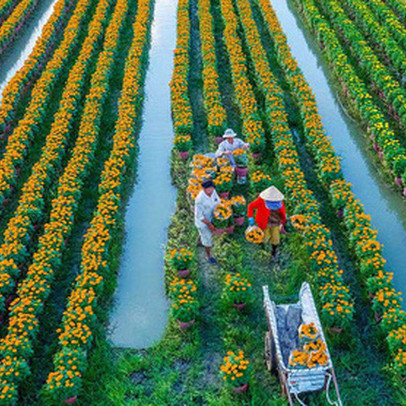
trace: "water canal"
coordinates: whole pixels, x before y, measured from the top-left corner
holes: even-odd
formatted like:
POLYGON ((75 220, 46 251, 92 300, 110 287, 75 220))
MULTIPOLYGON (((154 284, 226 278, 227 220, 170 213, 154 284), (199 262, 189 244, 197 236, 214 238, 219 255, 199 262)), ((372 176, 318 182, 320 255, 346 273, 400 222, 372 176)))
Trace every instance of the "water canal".
POLYGON ((343 174, 353 185, 353 190, 365 207, 365 211, 372 216, 372 223, 377 230, 379 240, 384 246, 384 256, 387 261, 387 268, 394 273, 394 286, 406 295, 406 202, 400 195, 399 191, 395 191, 383 181, 373 163, 366 140, 363 135, 361 128, 347 116, 339 101, 334 89, 334 81, 327 65, 307 29, 299 20, 293 5, 285 0, 270 0, 286 35, 293 54, 296 58, 307 80, 314 91, 323 122, 337 152, 342 158, 343 174))
POLYGON ((164 270, 163 266, 164 248, 171 215, 175 210, 176 190, 171 184, 170 169, 170 160, 173 134, 171 118, 169 84, 171 78, 173 65, 173 52, 176 41, 176 0, 156 0, 152 30, 149 68, 146 76, 143 124, 139 139, 138 172, 136 184, 126 212, 126 240, 124 245, 118 284, 115 296, 115 307, 111 316, 111 338, 114 345, 118 347, 145 348, 160 339, 164 331, 168 316, 168 304, 164 287, 164 270))

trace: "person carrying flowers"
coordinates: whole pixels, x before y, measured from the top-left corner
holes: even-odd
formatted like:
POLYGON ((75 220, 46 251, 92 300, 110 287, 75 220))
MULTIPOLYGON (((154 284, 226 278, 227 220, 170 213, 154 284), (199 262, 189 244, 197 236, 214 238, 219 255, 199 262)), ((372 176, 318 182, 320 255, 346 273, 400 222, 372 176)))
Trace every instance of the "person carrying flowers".
POLYGON ((216 259, 211 255, 212 239, 212 234, 215 229, 215 227, 212 222, 213 218, 213 213, 217 205, 221 203, 221 199, 217 193, 211 180, 207 180, 201 183, 203 190, 200 191, 195 200, 195 224, 199 232, 200 240, 205 249, 208 260, 213 265, 217 264, 216 259))
POLYGON ((237 134, 231 129, 227 129, 223 135, 224 141, 220 143, 216 152, 214 156, 219 157, 224 156, 228 158, 232 166, 235 167, 235 160, 233 155, 233 151, 240 149, 246 150, 249 148, 249 144, 244 142, 239 138, 237 138, 237 134))
POLYGON ((280 234, 281 230, 287 221, 285 206, 283 201, 284 196, 275 186, 271 186, 260 193, 259 197, 249 204, 248 207, 247 214, 250 226, 253 226, 255 223, 264 231, 265 235, 264 242, 270 242, 272 246, 272 257, 275 257, 278 246, 280 242, 280 234), (254 211, 255 213, 255 221, 254 218, 254 211))

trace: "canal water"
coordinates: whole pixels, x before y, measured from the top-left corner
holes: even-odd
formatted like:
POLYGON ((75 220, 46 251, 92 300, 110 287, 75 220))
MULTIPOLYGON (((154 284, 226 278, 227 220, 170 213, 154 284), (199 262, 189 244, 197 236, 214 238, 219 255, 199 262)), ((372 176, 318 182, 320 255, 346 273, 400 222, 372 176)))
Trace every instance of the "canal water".
POLYGON ((406 203, 398 191, 393 190, 381 179, 377 170, 372 163, 368 146, 361 129, 344 111, 333 88, 332 74, 307 29, 299 20, 293 5, 284 0, 270 0, 286 35, 293 54, 296 58, 307 80, 314 91, 322 119, 328 134, 331 138, 336 151, 342 158, 343 174, 353 185, 353 191, 364 205, 366 213, 371 214, 373 226, 378 230, 378 239, 384 246, 384 256, 387 261, 387 269, 394 272, 394 286, 406 296, 406 203))
POLYGON ((1 101, 3 89, 19 69, 23 66, 25 61, 32 51, 37 39, 40 35, 43 27, 53 12, 53 7, 57 0, 41 0, 37 6, 35 11, 18 36, 0 58, 0 99, 1 101))
POLYGON ((171 185, 170 162, 173 134, 171 118, 169 85, 173 66, 173 52, 176 42, 176 0, 156 0, 152 31, 149 68, 146 76, 143 124, 139 140, 138 171, 136 184, 126 212, 126 237, 119 276, 118 285, 115 295, 115 306, 112 312, 110 337, 114 345, 118 347, 144 348, 150 346, 162 337, 168 318, 168 303, 164 287, 164 250, 171 216, 175 209, 176 189, 171 185))

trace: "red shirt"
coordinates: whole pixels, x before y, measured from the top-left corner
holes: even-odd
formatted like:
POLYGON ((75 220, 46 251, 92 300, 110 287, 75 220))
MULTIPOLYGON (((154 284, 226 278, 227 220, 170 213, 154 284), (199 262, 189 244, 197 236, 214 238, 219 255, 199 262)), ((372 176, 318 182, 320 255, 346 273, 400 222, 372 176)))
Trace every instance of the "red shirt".
MULTIPOLYGON (((259 197, 249 204, 247 213, 248 217, 254 217, 254 211, 256 211, 255 220, 256 224, 263 230, 265 230, 268 224, 268 221, 270 216, 271 210, 266 207, 265 200, 259 197)), ((283 225, 287 222, 286 213, 284 202, 282 200, 282 207, 274 212, 279 212, 281 219, 283 225)))

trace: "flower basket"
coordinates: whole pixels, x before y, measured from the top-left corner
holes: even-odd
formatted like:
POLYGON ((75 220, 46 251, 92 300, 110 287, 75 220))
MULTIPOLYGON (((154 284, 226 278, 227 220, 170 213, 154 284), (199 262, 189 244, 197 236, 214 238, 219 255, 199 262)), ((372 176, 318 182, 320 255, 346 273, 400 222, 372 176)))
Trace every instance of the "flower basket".
POLYGON ((263 242, 264 238, 264 233, 262 229, 261 229, 257 226, 251 226, 246 229, 245 234, 247 241, 251 242, 255 244, 259 244, 263 242))

